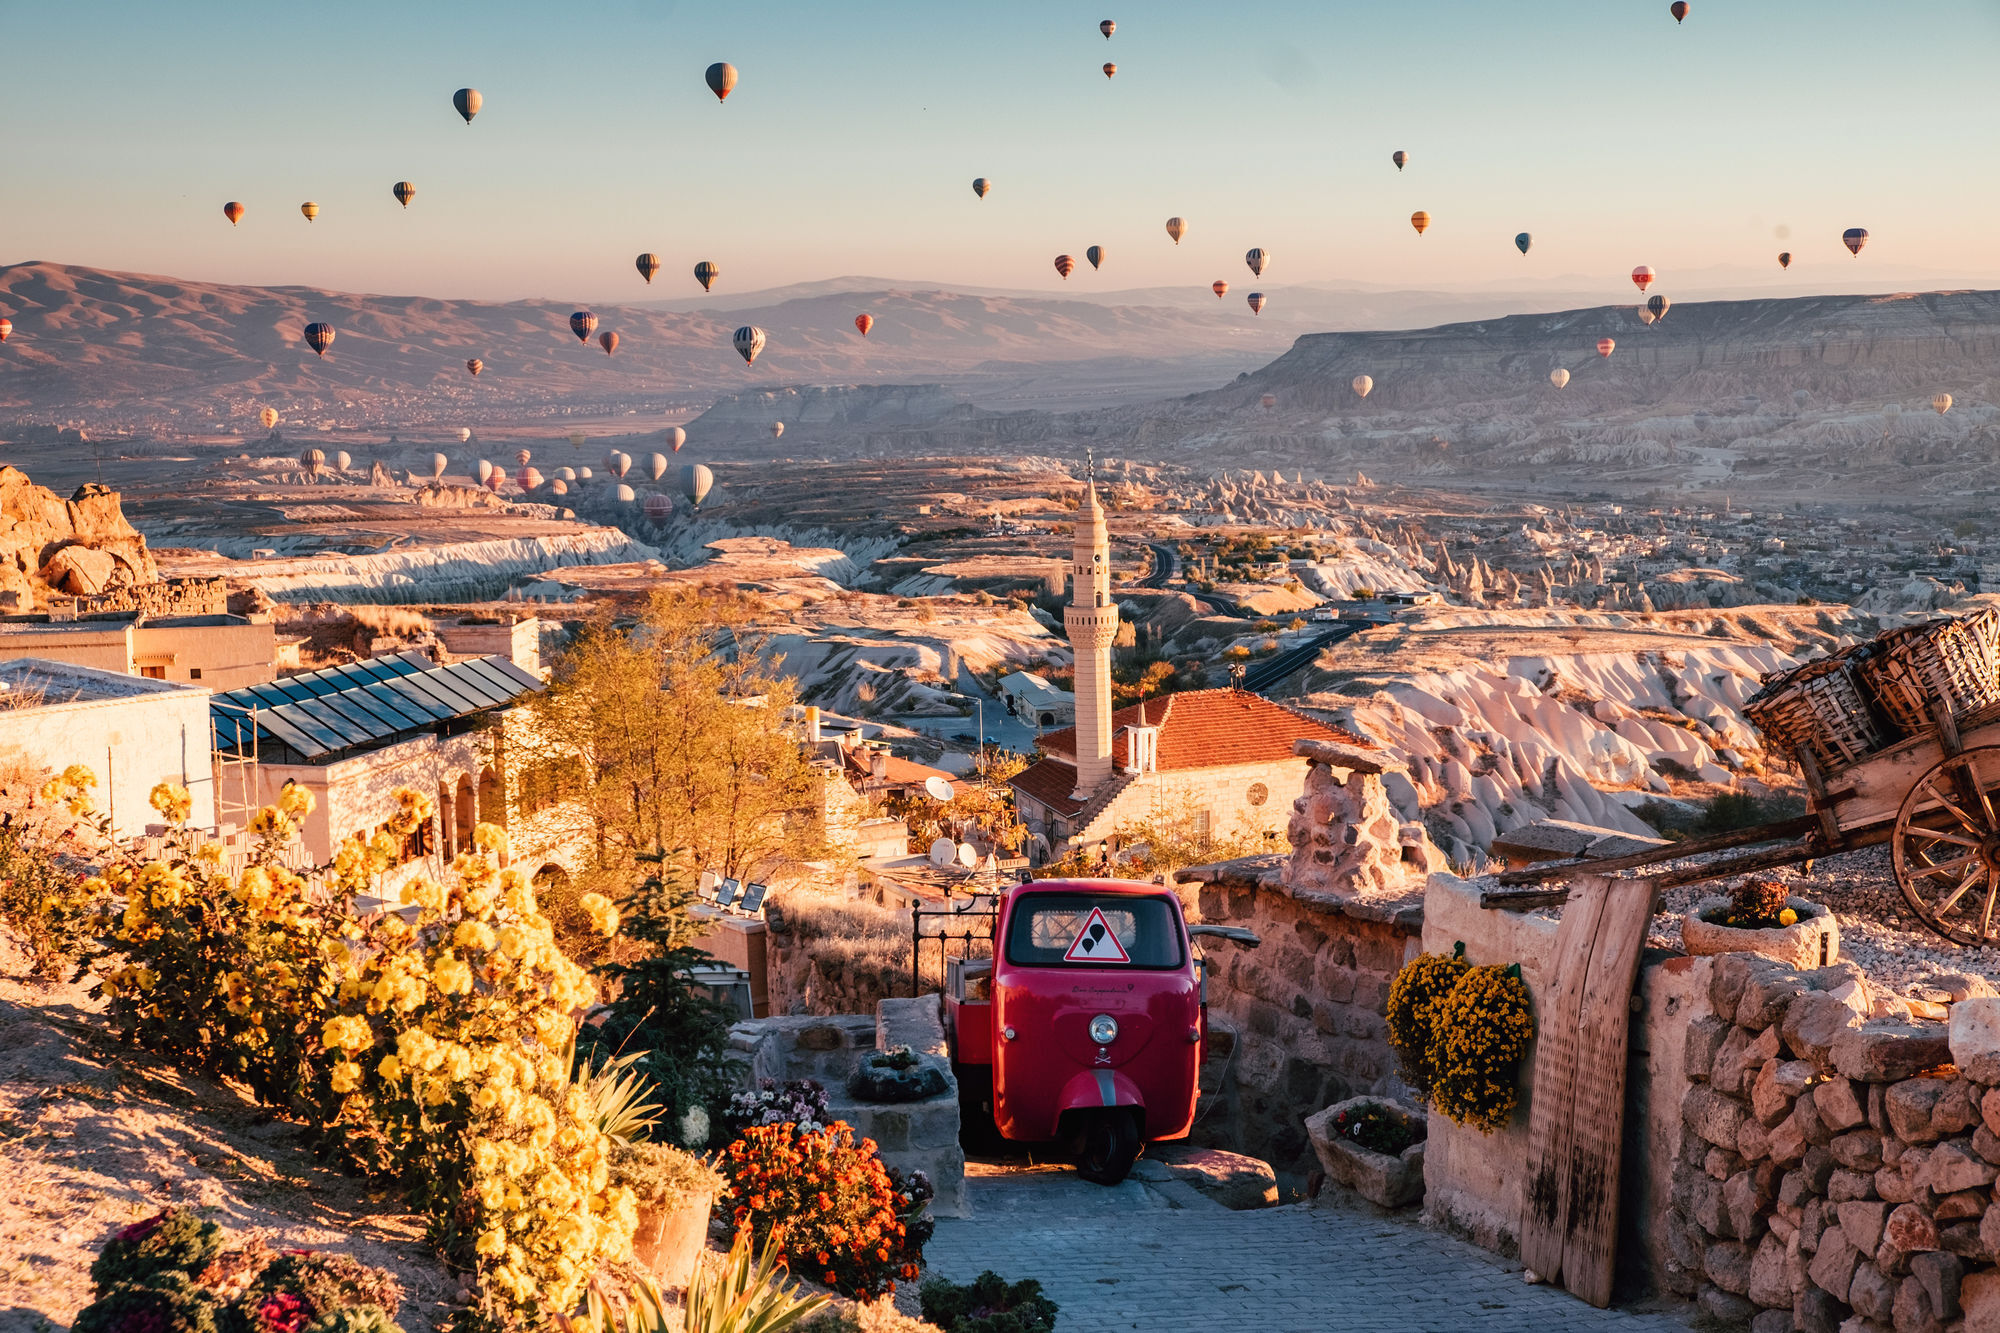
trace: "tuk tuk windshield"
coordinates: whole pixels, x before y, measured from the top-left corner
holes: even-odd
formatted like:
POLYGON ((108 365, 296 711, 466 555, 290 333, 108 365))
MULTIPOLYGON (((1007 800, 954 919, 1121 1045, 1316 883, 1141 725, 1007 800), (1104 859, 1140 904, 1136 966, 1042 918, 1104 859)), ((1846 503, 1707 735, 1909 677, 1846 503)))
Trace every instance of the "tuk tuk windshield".
POLYGON ((1014 909, 1006 943, 1006 960, 1017 965, 1044 967, 1085 967, 1126 966, 1145 969, 1175 969, 1184 965, 1184 952, 1177 914, 1165 898, 1081 894, 1037 893, 1023 896, 1014 909))

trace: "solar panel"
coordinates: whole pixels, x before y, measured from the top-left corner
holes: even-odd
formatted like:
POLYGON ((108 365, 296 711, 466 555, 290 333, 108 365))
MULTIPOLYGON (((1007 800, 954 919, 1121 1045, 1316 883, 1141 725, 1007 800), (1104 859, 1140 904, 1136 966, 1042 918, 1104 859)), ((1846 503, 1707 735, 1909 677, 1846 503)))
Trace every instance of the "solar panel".
POLYGON ((753 882, 747 886, 742 899, 737 905, 737 911, 754 916, 761 910, 769 886, 765 884, 753 882))
POLYGON ((715 901, 719 907, 727 908, 731 905, 741 887, 740 881, 733 878, 724 878, 719 884, 715 901))
POLYGON ((504 706, 541 687, 541 681, 504 658, 473 659, 439 668, 414 652, 333 667, 227 692, 211 699, 211 718, 219 745, 236 750, 249 747, 252 709, 258 730, 310 759, 435 726, 439 723, 504 706))
POLYGON ((314 726, 327 735, 333 748, 343 748, 369 740, 370 732, 366 727, 349 719, 322 699, 312 699, 282 706, 272 711, 310 732, 314 726))

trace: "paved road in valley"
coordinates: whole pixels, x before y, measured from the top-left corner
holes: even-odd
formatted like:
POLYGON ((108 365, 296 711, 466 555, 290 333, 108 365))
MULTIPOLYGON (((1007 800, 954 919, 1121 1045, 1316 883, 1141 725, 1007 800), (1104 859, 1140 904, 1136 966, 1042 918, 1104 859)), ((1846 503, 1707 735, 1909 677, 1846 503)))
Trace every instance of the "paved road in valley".
POLYGON ((1351 635, 1364 626, 1361 622, 1342 621, 1330 626, 1327 631, 1300 645, 1250 667, 1244 678, 1242 687, 1258 694, 1278 685, 1313 662, 1322 649, 1351 635))

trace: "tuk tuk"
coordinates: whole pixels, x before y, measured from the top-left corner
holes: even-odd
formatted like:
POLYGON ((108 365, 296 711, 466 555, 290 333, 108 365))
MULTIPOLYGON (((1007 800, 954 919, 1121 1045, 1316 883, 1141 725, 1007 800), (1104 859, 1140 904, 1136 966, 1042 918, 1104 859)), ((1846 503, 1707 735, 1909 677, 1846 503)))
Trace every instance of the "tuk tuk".
POLYGON ((968 1128, 987 1126, 1008 1142, 1061 1142, 1072 1152, 1081 1176, 1114 1185, 1124 1178, 1146 1142, 1185 1138, 1194 1122, 1207 1026, 1204 983, 1193 939, 1219 935, 1255 946, 1257 936, 1231 927, 1188 926, 1176 893, 1163 885, 1112 880, 1049 880, 1022 884, 1006 891, 997 907, 991 959, 953 959, 947 971, 945 1026, 968 1128))

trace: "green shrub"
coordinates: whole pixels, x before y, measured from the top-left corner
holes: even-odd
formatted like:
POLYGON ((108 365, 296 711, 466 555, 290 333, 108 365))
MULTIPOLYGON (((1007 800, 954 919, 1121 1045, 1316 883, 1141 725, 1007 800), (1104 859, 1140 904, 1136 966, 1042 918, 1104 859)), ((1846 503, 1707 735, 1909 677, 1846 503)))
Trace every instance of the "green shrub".
POLYGON ((181 1270, 165 1269, 156 1271, 147 1282, 118 1282, 101 1291, 96 1300, 79 1312, 70 1333, 217 1333, 221 1307, 213 1295, 181 1270))
POLYGON ((372 1309, 391 1320, 401 1304, 402 1288, 393 1276, 346 1255, 306 1251, 281 1253, 251 1280, 231 1309, 223 1333, 296 1333, 310 1323, 343 1310, 372 1309))
POLYGON ((91 1265, 90 1276, 100 1297, 119 1284, 146 1284, 162 1273, 178 1272, 192 1276, 223 1251, 224 1232, 214 1223, 200 1219, 190 1208, 172 1208, 122 1229, 114 1235, 91 1265))
POLYGON ((981 1273, 971 1284, 959 1285, 940 1278, 925 1282, 919 1292, 923 1317, 948 1333, 1053 1333, 1059 1308, 1043 1294, 1040 1283, 1030 1278, 1011 1285, 990 1270, 981 1273))

